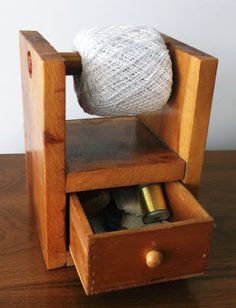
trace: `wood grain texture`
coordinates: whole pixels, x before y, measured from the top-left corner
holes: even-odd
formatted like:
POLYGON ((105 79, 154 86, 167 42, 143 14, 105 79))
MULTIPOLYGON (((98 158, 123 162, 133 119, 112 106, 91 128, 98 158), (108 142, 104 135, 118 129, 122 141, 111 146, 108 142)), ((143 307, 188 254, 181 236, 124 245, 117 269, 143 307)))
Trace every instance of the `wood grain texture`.
POLYGON ((114 292, 90 297, 86 296, 79 280, 78 275, 74 267, 64 268, 50 271, 46 270, 34 224, 34 214, 28 202, 28 197, 25 183, 26 179, 25 174, 24 155, 0 155, 0 266, 1 270, 0 279, 0 308, 19 307, 38 307, 42 308, 75 307, 99 307, 106 308, 134 307, 193 308, 206 307, 213 308, 217 307, 226 308, 236 306, 236 248, 235 241, 236 213, 235 209, 236 199, 236 151, 222 152, 207 152, 206 157, 199 197, 201 202, 214 218, 216 225, 213 237, 213 244, 210 255, 209 268, 205 275, 194 279, 182 280, 114 292))
POLYGON ((178 155, 158 140, 155 135, 148 130, 142 122, 133 117, 126 117, 122 118, 110 118, 77 120, 67 121, 67 133, 66 188, 67 192, 74 192, 78 191, 132 185, 146 183, 170 181, 174 180, 183 179, 185 170, 185 163, 178 155))
POLYGON ((32 31, 22 31, 20 35, 21 69, 24 116, 25 142, 27 172, 30 201, 35 210, 37 227, 46 264, 48 269, 63 266, 66 260, 65 231, 65 73, 64 60, 55 50, 39 33, 32 31))
POLYGON ((173 92, 167 105, 157 113, 142 115, 138 117, 158 136, 186 162, 186 169, 185 176, 183 181, 194 194, 197 195, 200 180, 205 148, 212 99, 216 73, 217 65, 217 59, 171 38, 167 36, 163 35, 165 41, 170 52, 173 66, 174 78, 173 92))
POLYGON ((181 218, 181 220, 175 221, 168 224, 156 225, 151 225, 145 228, 134 229, 103 233, 99 234, 93 234, 78 198, 78 195, 74 194, 70 199, 71 206, 70 207, 70 250, 78 272, 84 287, 87 294, 95 294, 112 290, 125 288, 182 278, 186 276, 201 274, 204 270, 207 264, 211 233, 213 228, 213 223, 212 219, 201 207, 197 201, 180 182, 172 182, 167 184, 166 191, 171 210, 175 218, 181 218), (156 250, 162 252, 164 256, 164 262, 155 269, 150 269, 146 263, 146 254, 152 250, 156 250))

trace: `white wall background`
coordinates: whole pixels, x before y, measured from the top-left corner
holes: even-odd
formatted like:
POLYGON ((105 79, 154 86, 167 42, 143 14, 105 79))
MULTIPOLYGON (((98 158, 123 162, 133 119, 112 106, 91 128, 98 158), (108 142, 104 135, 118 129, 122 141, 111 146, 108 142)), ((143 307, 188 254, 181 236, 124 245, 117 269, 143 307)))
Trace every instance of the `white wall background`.
MULTIPOLYGON (((232 0, 105 0, 41 0, 37 1, 27 0, 0 0, 0 153, 24 152, 23 123, 20 74, 19 63, 18 33, 19 29, 30 30, 39 30, 58 51, 72 51, 74 35, 80 29, 103 25, 140 24, 153 26, 165 33, 219 58, 219 66, 207 145, 208 149, 236 149, 236 24, 236 1, 232 0)), ((74 118, 86 116, 78 107, 72 86, 71 80, 69 80, 67 118, 74 118)))

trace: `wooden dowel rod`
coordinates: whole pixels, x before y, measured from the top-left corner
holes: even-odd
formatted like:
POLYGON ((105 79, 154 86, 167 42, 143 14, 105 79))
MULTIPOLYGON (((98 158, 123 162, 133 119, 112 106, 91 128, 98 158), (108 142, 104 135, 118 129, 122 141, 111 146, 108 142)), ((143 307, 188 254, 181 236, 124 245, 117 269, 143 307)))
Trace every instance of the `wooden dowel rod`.
POLYGON ((66 73, 66 75, 80 75, 81 71, 82 71, 81 58, 78 52, 60 52, 61 56, 65 59, 66 73))

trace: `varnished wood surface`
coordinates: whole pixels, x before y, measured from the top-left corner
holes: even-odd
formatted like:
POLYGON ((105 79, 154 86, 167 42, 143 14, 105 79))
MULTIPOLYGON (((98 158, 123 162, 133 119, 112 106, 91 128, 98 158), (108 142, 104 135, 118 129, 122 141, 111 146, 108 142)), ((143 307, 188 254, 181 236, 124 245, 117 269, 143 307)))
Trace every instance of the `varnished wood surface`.
POLYGON ((215 219, 216 227, 213 238, 213 245, 209 262, 209 269, 204 276, 183 281, 178 281, 120 291, 92 297, 86 297, 78 279, 77 271, 73 267, 47 271, 43 259, 34 223, 33 212, 27 203, 24 161, 23 155, 0 155, 0 307, 110 307, 189 307, 222 307, 229 308, 236 306, 236 244, 235 240, 236 220, 236 186, 235 182, 236 174, 236 151, 232 152, 207 152, 200 192, 200 200, 207 210, 215 219))
POLYGON ((36 222, 43 253, 48 268, 56 268, 64 265, 66 261, 65 228, 65 205, 66 201, 65 196, 65 71, 64 60, 57 52, 38 32, 32 31, 20 31, 20 38, 21 71, 24 121, 26 161, 27 169, 29 194, 31 202, 35 209, 36 222))
POLYGON ((119 118, 108 118, 73 120, 67 121, 66 156, 66 171, 67 175, 66 184, 66 191, 70 192, 111 187, 124 186, 154 182, 160 182, 183 179, 185 170, 185 163, 175 152, 171 150, 157 139, 154 134, 150 132, 142 122, 134 117, 123 117, 119 118))

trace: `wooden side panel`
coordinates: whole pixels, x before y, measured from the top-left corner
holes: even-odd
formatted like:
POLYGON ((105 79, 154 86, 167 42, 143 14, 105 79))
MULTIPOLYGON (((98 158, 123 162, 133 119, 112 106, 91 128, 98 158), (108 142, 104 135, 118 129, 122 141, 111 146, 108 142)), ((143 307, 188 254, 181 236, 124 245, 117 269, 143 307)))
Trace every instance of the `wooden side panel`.
POLYGON ((92 235, 92 231, 78 198, 76 194, 72 194, 70 197, 70 242, 69 249, 73 260, 82 283, 87 294, 90 288, 89 277, 89 236, 92 235))
POLYGON ((65 231, 65 123, 65 73, 64 60, 53 48, 39 33, 32 31, 28 32, 24 31, 20 33, 20 45, 24 118, 25 140, 26 160, 28 180, 29 192, 31 202, 34 206, 38 231, 45 261, 48 269, 59 267, 65 265, 66 260, 65 231))
POLYGON ((170 101, 165 107, 155 114, 145 114, 138 117, 162 140, 185 160, 186 164, 186 170, 185 177, 183 181, 194 194, 197 194, 198 188, 200 181, 202 167, 210 113, 213 92, 217 65, 217 59, 188 46, 164 35, 163 35, 170 52, 173 64, 174 78, 174 86, 170 101))
POLYGON ((206 219, 213 222, 212 218, 204 209, 198 202, 195 198, 184 185, 179 182, 170 182, 165 184, 165 189, 166 197, 167 201, 172 213, 172 221, 181 221, 193 219, 206 219))

